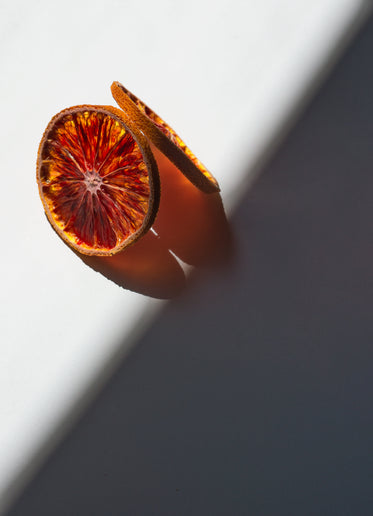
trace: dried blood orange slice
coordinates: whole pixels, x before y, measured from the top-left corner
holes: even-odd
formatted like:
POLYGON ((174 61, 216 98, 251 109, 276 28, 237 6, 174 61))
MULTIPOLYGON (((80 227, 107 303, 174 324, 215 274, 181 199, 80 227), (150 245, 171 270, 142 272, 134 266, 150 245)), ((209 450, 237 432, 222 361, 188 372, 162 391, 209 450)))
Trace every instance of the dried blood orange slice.
POLYGON ((150 227, 154 220, 159 204, 159 179, 157 166, 145 137, 125 116, 119 109, 106 106, 96 106, 82 105, 63 110, 53 118, 47 127, 40 143, 37 166, 37 179, 41 198, 49 221, 58 234, 75 250, 88 255, 112 255, 123 249, 143 235, 150 227))
POLYGON ((144 103, 128 90, 120 82, 113 82, 111 89, 114 98, 120 107, 152 142, 172 161, 191 182, 201 190, 207 193, 219 192, 219 187, 217 181, 201 162, 197 158, 170 126, 144 103))

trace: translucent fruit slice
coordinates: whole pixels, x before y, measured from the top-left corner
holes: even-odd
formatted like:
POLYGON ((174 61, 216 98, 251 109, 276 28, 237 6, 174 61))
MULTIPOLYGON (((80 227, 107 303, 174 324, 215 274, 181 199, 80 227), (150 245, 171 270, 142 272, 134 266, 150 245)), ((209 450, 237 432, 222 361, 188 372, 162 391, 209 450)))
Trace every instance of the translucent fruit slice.
POLYGON ((111 89, 114 98, 120 107, 134 122, 149 139, 154 144, 171 160, 192 183, 205 193, 219 192, 219 186, 216 180, 201 162, 197 158, 170 126, 144 103, 128 90, 119 82, 113 82, 111 89))
POLYGON ((106 106, 92 106, 84 105, 65 109, 53 118, 46 129, 39 147, 37 167, 37 179, 41 198, 49 221, 58 234, 72 247, 83 254, 94 255, 112 255, 123 249, 141 237, 151 226, 157 213, 159 202, 159 178, 156 163, 145 138, 119 109, 106 106))

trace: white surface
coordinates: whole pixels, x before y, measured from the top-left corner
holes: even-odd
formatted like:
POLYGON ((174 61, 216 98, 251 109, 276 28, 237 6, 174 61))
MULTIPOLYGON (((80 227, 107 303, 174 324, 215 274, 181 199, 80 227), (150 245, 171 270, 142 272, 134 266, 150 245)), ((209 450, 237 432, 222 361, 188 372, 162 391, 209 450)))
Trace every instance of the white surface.
POLYGON ((163 0, 130 2, 115 0, 102 1, 26 2, 18 0, 0 5, 1 113, 1 153, 2 189, 1 212, 2 264, 0 370, 0 502, 5 506, 21 485, 22 473, 32 470, 32 460, 52 442, 51 437, 68 419, 68 415, 99 376, 105 364, 120 351, 124 354, 134 340, 133 328, 143 329, 162 303, 122 289, 84 265, 57 237, 46 222, 35 182, 35 163, 38 144, 45 127, 52 116, 63 108, 78 104, 114 104, 108 88, 113 80, 121 81, 172 125, 219 180, 226 208, 231 208, 253 168, 295 106, 361 12, 366 3, 358 0, 298 0, 190 1, 181 3, 163 0))

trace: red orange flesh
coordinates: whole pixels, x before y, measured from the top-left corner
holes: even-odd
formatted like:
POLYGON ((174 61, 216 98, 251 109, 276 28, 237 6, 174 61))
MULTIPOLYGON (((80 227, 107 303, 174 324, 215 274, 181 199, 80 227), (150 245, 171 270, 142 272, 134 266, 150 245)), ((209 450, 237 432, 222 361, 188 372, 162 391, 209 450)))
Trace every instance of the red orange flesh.
POLYGON ((37 174, 40 195, 49 221, 60 236, 72 247, 83 254, 96 255, 111 255, 123 249, 143 235, 150 228, 157 212, 159 201, 159 181, 156 163, 145 138, 123 113, 114 108, 106 106, 77 106, 62 111, 51 120, 45 132, 39 148, 37 174))

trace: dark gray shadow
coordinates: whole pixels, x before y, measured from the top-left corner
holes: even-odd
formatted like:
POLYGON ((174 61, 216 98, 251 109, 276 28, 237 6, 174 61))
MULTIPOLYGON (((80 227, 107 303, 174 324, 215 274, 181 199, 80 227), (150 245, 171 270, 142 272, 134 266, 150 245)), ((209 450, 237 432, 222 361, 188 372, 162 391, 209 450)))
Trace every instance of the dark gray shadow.
POLYGON ((165 310, 75 428, 55 452, 11 510, 8 515, 171 516, 243 515, 266 516, 349 515, 370 516, 373 511, 373 374, 373 234, 373 20, 369 21, 294 129, 231 218, 239 251, 235 263, 223 270, 198 272, 189 288, 165 310))

